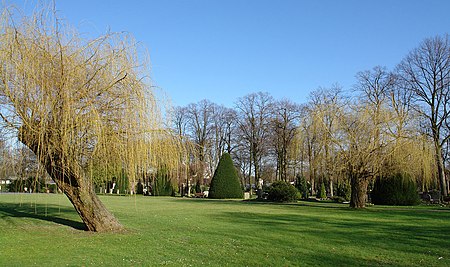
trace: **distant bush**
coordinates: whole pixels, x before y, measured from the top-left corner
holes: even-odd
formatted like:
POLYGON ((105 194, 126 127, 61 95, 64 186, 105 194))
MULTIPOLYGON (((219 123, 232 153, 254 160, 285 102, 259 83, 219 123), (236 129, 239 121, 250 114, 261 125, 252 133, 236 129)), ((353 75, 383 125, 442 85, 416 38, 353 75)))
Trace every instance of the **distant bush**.
POLYGON ((120 174, 117 178, 117 185, 116 190, 119 189, 119 192, 123 194, 128 192, 129 191, 129 187, 130 185, 128 177, 124 170, 122 170, 120 174))
POLYGON ((198 180, 195 185, 195 193, 201 193, 202 192, 200 183, 198 180))
POLYGON ((154 180, 152 184, 152 194, 155 196, 174 196, 176 192, 176 188, 173 184, 168 170, 165 168, 159 168, 155 176, 154 180))
POLYGON ((336 195, 343 198, 347 201, 349 201, 351 197, 351 187, 349 183, 347 182, 339 182, 337 185, 336 191, 336 195))
POLYGON ((139 180, 136 186, 136 193, 139 194, 143 194, 144 191, 143 190, 144 188, 142 183, 141 180, 139 180))
POLYGON ((291 202, 297 200, 300 196, 300 192, 292 185, 291 184, 284 181, 277 181, 273 183, 272 183, 270 187, 269 186, 268 198, 269 200, 277 202, 291 202))
POLYGON ((372 204, 389 205, 398 205, 402 206, 411 205, 416 205, 420 203, 420 199, 417 190, 416 183, 407 176, 401 174, 398 174, 388 177, 377 178, 374 184, 374 187, 371 194, 372 204))
POLYGON ((317 198, 321 199, 325 199, 327 198, 325 184, 322 182, 319 189, 317 193, 317 198))
POLYGON ((219 161, 218 166, 215 171, 213 178, 212 178, 208 196, 210 198, 216 199, 239 198, 243 198, 243 192, 238 175, 236 169, 233 164, 230 154, 224 153, 221 157, 219 161))
POLYGON ((344 198, 345 197, 337 196, 335 196, 331 197, 331 200, 338 203, 343 203, 347 201, 349 201, 344 198))
POLYGON ((450 202, 450 195, 448 196, 444 196, 443 199, 444 202, 450 202))
POLYGON ((309 188, 306 180, 304 176, 302 176, 298 175, 296 181, 296 187, 300 193, 302 199, 308 199, 309 195, 309 188))
POLYGON ((49 184, 48 187, 47 187, 50 193, 57 193, 58 189, 56 184, 49 184))

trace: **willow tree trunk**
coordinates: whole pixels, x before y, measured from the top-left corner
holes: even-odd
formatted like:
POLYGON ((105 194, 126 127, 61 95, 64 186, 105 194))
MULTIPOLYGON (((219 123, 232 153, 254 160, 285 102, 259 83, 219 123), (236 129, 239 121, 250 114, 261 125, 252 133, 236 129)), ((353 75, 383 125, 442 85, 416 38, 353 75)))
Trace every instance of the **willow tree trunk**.
POLYGON ((79 163, 73 159, 69 159, 65 158, 61 145, 61 143, 55 143, 54 138, 49 139, 45 138, 45 141, 40 141, 37 135, 27 127, 21 127, 19 134, 20 141, 35 153, 39 161, 45 168, 47 172, 57 185, 60 190, 67 196, 89 231, 102 232, 111 232, 120 231, 124 228, 119 222, 106 208, 94 192, 92 183, 84 174, 79 163))
POLYGON ((356 174, 352 174, 351 177, 351 192, 350 207, 355 208, 365 208, 367 193, 368 180, 364 177, 360 177, 360 176, 356 174))

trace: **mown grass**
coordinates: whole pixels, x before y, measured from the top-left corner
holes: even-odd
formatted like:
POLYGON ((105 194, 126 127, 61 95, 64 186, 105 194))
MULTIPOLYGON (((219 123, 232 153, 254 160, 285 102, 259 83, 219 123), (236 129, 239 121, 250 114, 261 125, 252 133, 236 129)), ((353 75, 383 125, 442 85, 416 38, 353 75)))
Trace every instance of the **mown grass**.
POLYGON ((278 204, 223 200, 191 199, 155 197, 124 197, 102 196, 102 200, 127 228, 127 232, 100 234, 83 231, 83 225, 67 199, 61 195, 29 194, 0 194, 0 266, 149 266, 161 265, 176 266, 325 266, 376 266, 383 265, 406 266, 450 266, 450 209, 433 206, 427 207, 371 207, 364 210, 353 210, 342 204, 300 202, 296 204, 278 204))

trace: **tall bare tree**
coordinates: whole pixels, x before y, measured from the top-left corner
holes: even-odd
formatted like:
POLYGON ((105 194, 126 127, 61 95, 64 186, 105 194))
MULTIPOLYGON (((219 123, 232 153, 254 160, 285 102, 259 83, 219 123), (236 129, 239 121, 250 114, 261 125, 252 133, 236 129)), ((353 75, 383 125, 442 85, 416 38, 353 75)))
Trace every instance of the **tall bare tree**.
POLYGON ((249 167, 250 171, 253 167, 255 181, 261 178, 262 163, 262 159, 267 153, 267 140, 269 133, 271 110, 273 106, 273 98, 267 93, 258 92, 258 93, 249 94, 239 99, 236 105, 239 113, 239 128, 243 138, 248 145, 251 164, 249 167))
POLYGON ((212 126, 213 130, 213 134, 210 142, 212 146, 210 150, 210 168, 213 172, 216 168, 220 158, 224 152, 232 153, 231 152, 234 146, 234 138, 235 126, 237 122, 236 112, 234 110, 220 105, 214 104, 213 124, 212 126))
POLYGON ((280 101, 275 101, 273 109, 274 115, 272 121, 272 133, 274 149, 277 160, 277 171, 276 173, 277 179, 288 181, 288 174, 289 156, 293 154, 289 152, 293 147, 294 141, 298 132, 298 127, 300 119, 300 106, 288 100, 282 100, 280 101))
POLYGON ((190 135, 193 142, 196 147, 197 172, 196 176, 199 181, 203 183, 203 180, 207 174, 207 164, 206 160, 210 153, 211 147, 212 146, 211 142, 213 135, 214 116, 215 104, 210 101, 205 99, 198 102, 189 104, 186 108, 188 119, 188 126, 190 135))
POLYGON ((182 138, 187 135, 187 129, 188 121, 187 108, 185 107, 176 107, 173 109, 172 120, 172 126, 174 130, 175 134, 182 138))
POLYGON ((443 196, 448 195, 447 184, 443 154, 443 148, 450 137, 449 129, 450 115, 450 50, 449 35, 426 39, 415 49, 407 55, 398 66, 398 71, 400 76, 403 80, 406 90, 410 90, 412 97, 416 104, 418 112, 425 118, 428 124, 429 134, 433 140, 435 151, 438 178, 440 183, 440 188, 443 196))

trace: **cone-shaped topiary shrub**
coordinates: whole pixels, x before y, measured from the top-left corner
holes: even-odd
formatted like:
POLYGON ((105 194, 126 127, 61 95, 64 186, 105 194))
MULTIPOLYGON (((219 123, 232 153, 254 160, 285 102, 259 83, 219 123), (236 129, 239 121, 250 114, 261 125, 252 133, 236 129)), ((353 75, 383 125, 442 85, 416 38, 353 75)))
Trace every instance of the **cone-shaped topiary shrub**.
POLYGON ((374 184, 374 187, 371 194, 372 202, 373 204, 388 205, 416 205, 420 203, 420 200, 416 184, 409 176, 399 173, 389 177, 377 178, 374 184))
POLYGON ((209 198, 217 199, 234 198, 243 198, 243 190, 242 190, 237 172, 233 164, 230 154, 224 153, 221 157, 217 168, 211 181, 209 192, 209 198))

